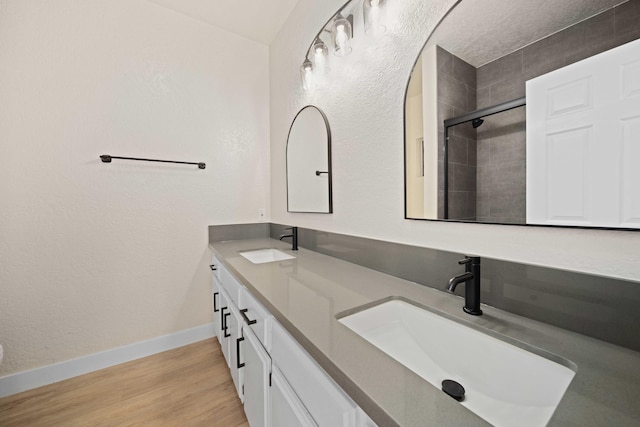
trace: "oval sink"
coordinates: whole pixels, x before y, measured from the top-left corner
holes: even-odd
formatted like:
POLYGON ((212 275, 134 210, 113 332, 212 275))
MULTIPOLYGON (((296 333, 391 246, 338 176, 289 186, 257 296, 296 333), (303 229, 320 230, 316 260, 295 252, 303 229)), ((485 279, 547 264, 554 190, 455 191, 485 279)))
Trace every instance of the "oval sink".
POLYGON ((296 257, 276 249, 270 248, 254 250, 249 251, 239 252, 239 254, 254 264, 258 264, 279 261, 290 259, 294 259, 296 257))
POLYGON ((452 380, 460 384, 465 390, 464 399, 461 404, 492 424, 498 426, 546 426, 575 374, 568 366, 575 366, 572 362, 553 355, 561 364, 401 300, 391 300, 339 319, 343 324, 436 387, 441 388, 443 380, 452 380))

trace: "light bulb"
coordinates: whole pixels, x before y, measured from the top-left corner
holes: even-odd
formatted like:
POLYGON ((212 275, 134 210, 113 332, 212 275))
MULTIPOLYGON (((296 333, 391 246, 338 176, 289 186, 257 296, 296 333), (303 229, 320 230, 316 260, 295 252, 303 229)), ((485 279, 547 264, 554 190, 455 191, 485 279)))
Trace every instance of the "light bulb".
POLYGON ((347 55, 351 52, 350 41, 352 37, 352 29, 350 21, 346 19, 340 14, 338 14, 335 19, 331 32, 334 52, 338 56, 343 56, 347 55))
POLYGON ((300 68, 300 73, 303 86, 304 90, 311 90, 315 89, 315 81, 313 75, 313 63, 306 58, 305 60, 300 68))
POLYGON ((375 35, 382 34, 386 31, 386 27, 383 24, 384 0, 366 0, 363 4, 363 13, 365 28, 365 34, 370 35, 375 35))

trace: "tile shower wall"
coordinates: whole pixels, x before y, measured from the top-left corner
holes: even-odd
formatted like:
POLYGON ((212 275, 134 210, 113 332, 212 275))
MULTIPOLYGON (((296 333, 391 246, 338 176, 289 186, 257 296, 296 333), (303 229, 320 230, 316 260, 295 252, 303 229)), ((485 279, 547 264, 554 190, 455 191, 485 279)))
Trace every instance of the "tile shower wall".
MULTIPOLYGON (((444 119, 457 116, 476 109, 476 68, 438 46, 436 56, 437 69, 439 141, 438 148, 438 169, 440 173, 438 177, 439 195, 438 203, 439 209, 438 214, 439 218, 444 218, 444 153, 443 149, 444 141, 444 130, 443 123, 444 119)), ((476 220, 476 130, 468 123, 449 128, 449 219, 464 220, 476 220)))
MULTIPOLYGON (((618 6, 532 44, 477 69, 477 108, 483 108, 524 96, 526 81, 633 40, 640 38, 640 0, 631 0, 618 6)), ((477 220, 485 222, 512 223, 526 223, 526 131, 525 122, 526 111, 523 107, 485 118, 484 124, 477 130, 477 220)))

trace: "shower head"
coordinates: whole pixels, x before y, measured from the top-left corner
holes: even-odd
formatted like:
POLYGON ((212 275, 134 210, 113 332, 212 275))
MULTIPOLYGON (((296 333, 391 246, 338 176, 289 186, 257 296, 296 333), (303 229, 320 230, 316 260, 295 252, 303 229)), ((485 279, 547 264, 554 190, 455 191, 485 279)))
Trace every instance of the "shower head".
POLYGON ((474 129, 477 128, 483 124, 484 120, 479 118, 472 120, 472 125, 474 129))

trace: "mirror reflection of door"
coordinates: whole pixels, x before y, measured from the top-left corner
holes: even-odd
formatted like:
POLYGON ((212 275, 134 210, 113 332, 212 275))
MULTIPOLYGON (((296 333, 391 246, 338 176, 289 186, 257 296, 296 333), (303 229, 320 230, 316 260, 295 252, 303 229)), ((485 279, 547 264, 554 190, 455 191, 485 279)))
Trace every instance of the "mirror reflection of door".
MULTIPOLYGON (((445 17, 430 37, 417 61, 408 85, 405 103, 405 218, 427 219, 506 224, 527 224, 528 199, 527 188, 527 168, 531 167, 527 158, 527 107, 522 106, 484 116, 448 128, 448 162, 444 162, 444 122, 482 112, 511 101, 527 98, 526 82, 630 42, 640 37, 640 18, 640 0, 588 0, 560 2, 532 2, 524 0, 487 0, 482 2, 462 1, 445 17)), ((576 225, 557 221, 553 225, 576 225)))
POLYGON ((287 145, 287 203, 289 212, 326 213, 332 213, 333 209, 332 202, 331 141, 329 124, 323 112, 314 106, 306 106, 298 112, 290 128, 287 145))

